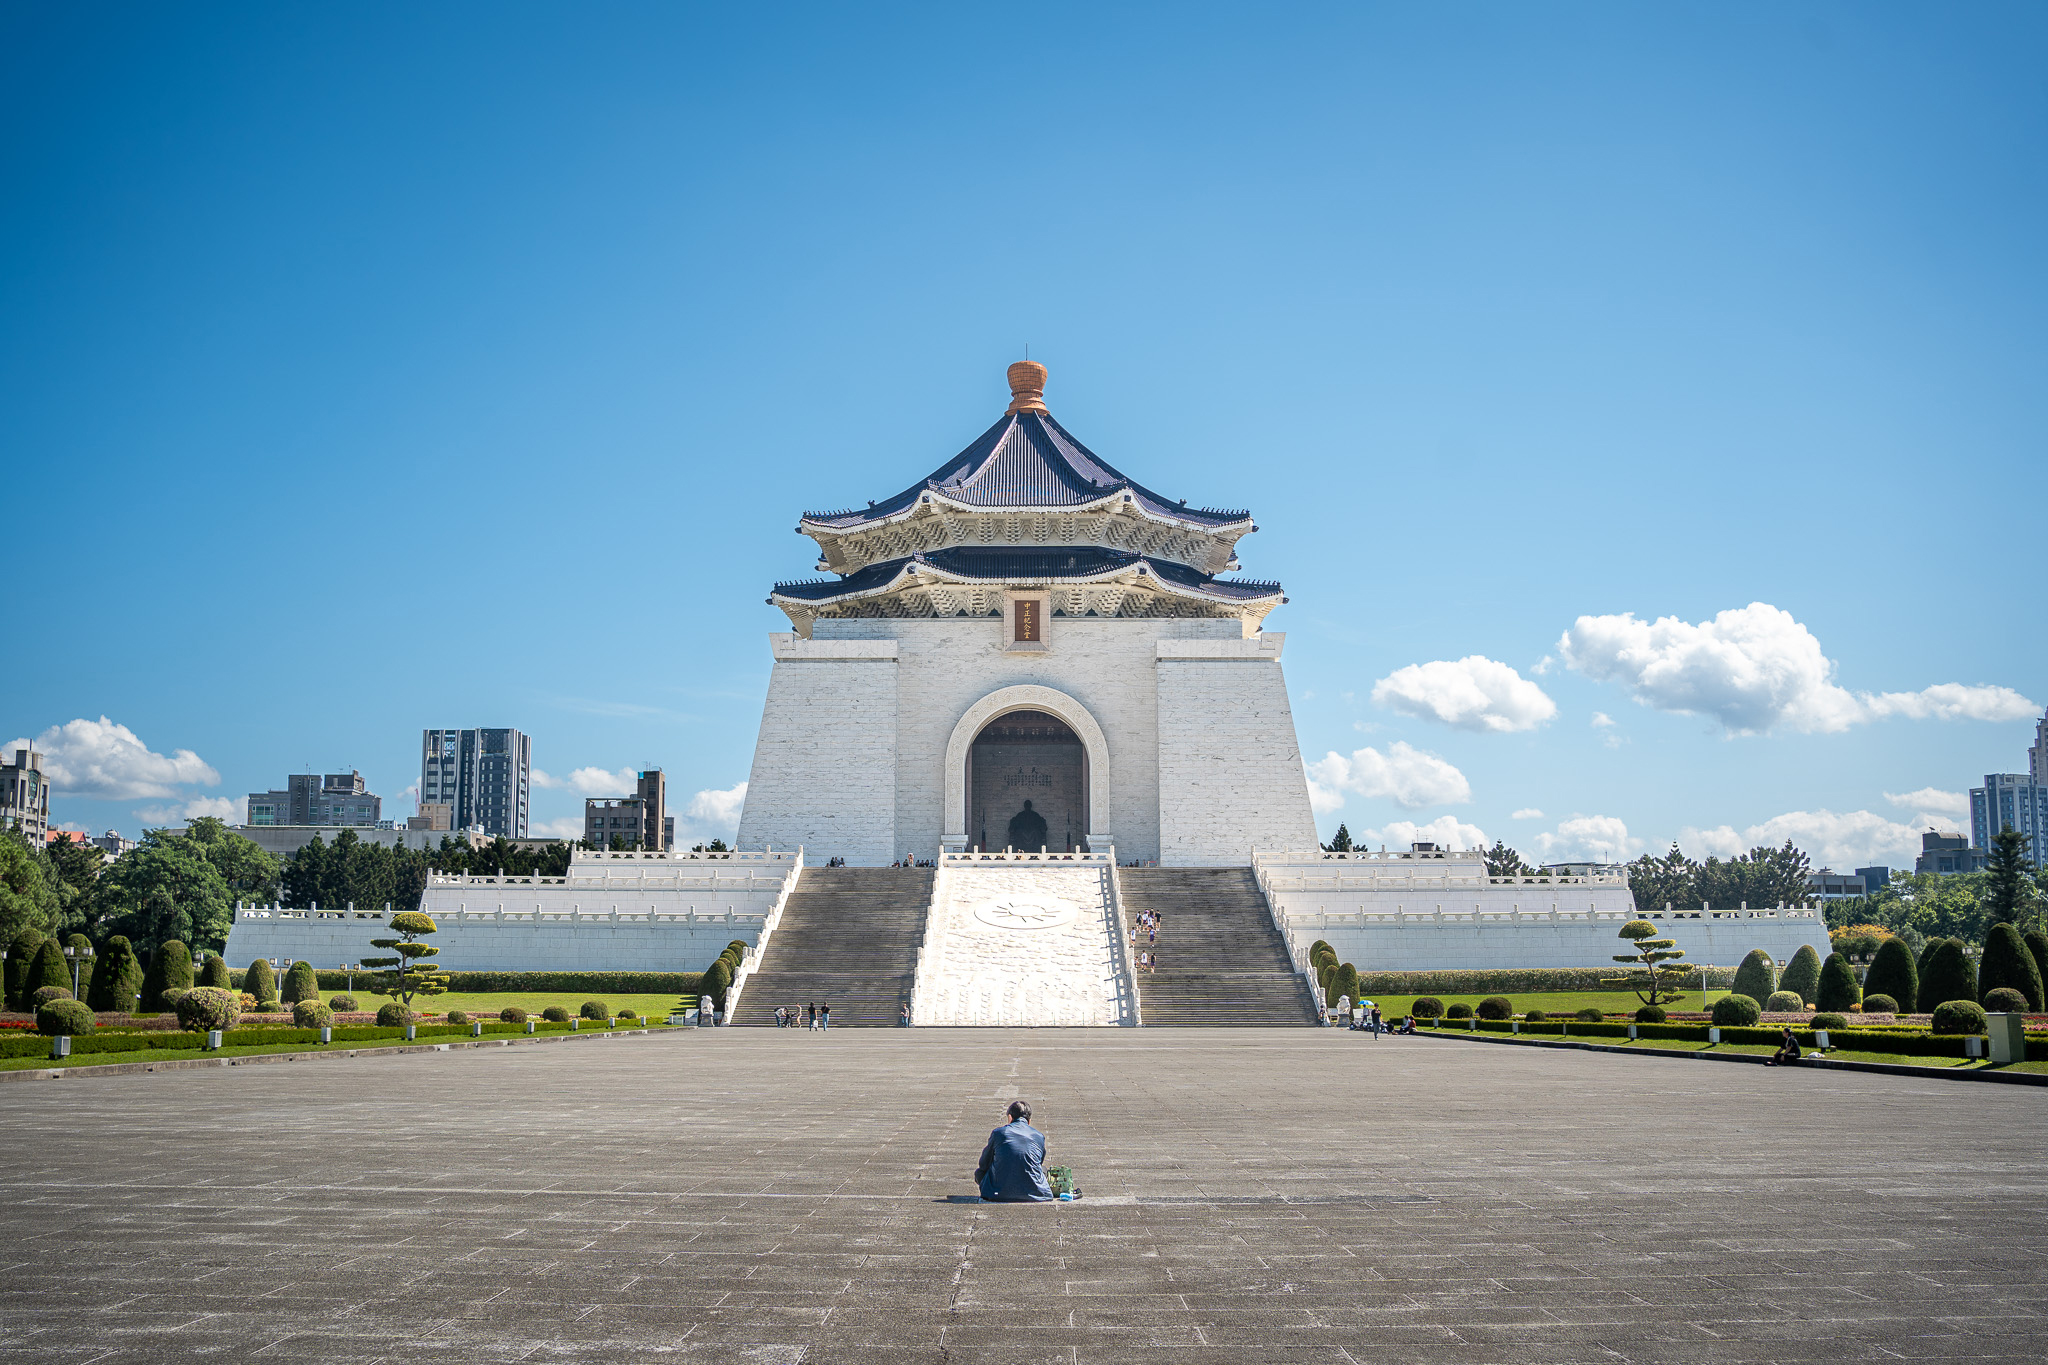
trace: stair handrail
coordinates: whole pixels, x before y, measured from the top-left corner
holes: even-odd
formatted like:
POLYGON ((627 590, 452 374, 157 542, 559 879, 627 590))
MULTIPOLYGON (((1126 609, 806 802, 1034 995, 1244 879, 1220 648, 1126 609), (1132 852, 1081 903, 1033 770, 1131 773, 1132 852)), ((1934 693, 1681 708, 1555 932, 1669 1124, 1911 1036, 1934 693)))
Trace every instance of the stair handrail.
POLYGON ((1281 936, 1284 948, 1301 981, 1318 1025, 1327 1025, 1327 1015, 1319 984, 1306 950, 1298 943, 1287 917, 1280 910, 1271 892, 1268 873, 1258 851, 1253 850, 1253 868, 1255 881, 1276 930, 1281 936))
POLYGON ((790 862, 777 898, 764 918, 761 930, 752 951, 747 954, 727 991, 725 1016, 728 1021, 735 1019, 742 990, 763 960, 769 940, 779 923, 788 900, 795 890, 804 869, 803 850, 801 844, 790 862))
POLYGON ((946 849, 942 845, 937 859, 930 893, 925 910, 926 925, 924 935, 918 946, 913 966, 910 1006, 913 1026, 927 1022, 919 1017, 919 996, 918 985, 924 973, 927 955, 935 950, 935 937, 939 920, 938 909, 943 905, 949 866, 946 849))
POLYGON ((1124 913, 1118 863, 1111 846, 1107 863, 1109 908, 1114 948, 1118 970, 1119 992, 1127 998, 1129 1026, 1143 1027, 1142 1011, 1134 964, 1130 951, 1129 932, 1124 913))

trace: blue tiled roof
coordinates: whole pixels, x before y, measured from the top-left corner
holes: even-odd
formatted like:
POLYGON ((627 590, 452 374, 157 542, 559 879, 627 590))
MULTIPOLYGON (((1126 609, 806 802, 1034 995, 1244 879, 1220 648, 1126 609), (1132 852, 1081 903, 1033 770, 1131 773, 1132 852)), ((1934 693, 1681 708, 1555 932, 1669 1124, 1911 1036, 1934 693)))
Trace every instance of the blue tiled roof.
POLYGON ((818 602, 885 589, 912 567, 928 566, 961 578, 990 581, 1017 579, 1047 580, 1092 578, 1141 565, 1163 581, 1183 589, 1225 601, 1251 601, 1280 595, 1281 585, 1276 582, 1217 578, 1177 563, 1101 547, 955 547, 871 564, 843 577, 776 583, 774 594, 799 601, 818 602))
POLYGON ((851 530, 910 508, 927 491, 937 491, 956 501, 979 507, 1058 507, 1085 505, 1124 490, 1149 512, 1197 525, 1221 527, 1250 519, 1247 511, 1190 507, 1162 497, 1131 480, 1090 451, 1047 414, 1027 411, 1007 414, 960 453, 920 483, 862 510, 805 513, 804 521, 834 529, 851 530))

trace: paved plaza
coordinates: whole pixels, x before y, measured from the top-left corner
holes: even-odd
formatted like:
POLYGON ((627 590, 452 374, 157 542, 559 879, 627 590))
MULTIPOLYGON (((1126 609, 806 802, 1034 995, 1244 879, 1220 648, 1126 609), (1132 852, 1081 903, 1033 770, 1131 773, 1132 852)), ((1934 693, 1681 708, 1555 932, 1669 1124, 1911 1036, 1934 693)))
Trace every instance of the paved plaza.
POLYGON ((0 1355, 47 1365, 140 1360, 849 1362, 1637 1362, 2039 1360, 2048 1355, 2048 1092, 2030 1087, 1699 1063, 1275 1028, 1270 1030, 695 1031, 678 1036, 21 1083, 0 1088, 6 1153, 0 1355), (1022 1095, 1087 1193, 1076 1205, 1013 1206, 970 1203, 976 1152, 1009 1098, 1022 1095))

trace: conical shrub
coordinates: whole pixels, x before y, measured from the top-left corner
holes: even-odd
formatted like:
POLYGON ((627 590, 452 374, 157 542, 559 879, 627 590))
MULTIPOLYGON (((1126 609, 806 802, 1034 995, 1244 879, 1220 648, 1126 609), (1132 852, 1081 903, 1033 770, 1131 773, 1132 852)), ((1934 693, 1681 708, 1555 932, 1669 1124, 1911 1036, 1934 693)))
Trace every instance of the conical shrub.
POLYGON ((24 991, 22 985, 28 974, 45 935, 32 928, 24 928, 9 946, 5 966, 5 1006, 10 1011, 21 1011, 25 998, 33 991, 24 991))
POLYGON ((1820 1011, 1843 1012, 1860 1003, 1863 995, 1853 969, 1846 958, 1840 952, 1831 952, 1823 963, 1814 1003, 1820 1011))
POLYGON ((1916 968, 1920 976, 1924 978, 1934 955, 1942 940, 1937 937, 1927 939, 1916 957, 1916 968))
POLYGON ((143 989, 144 971, 127 936, 116 935, 110 937, 96 962, 96 968, 87 999, 92 1010, 108 1012, 129 1012, 137 1009, 137 998, 143 989))
POLYGON ((2016 991, 2026 999, 2031 1010, 2040 1011, 2044 1006, 2042 975, 2019 932, 2011 923, 2002 922, 1992 926, 1987 935, 1979 969, 1979 1001, 1983 1000, 1993 989, 2008 988, 2016 991))
POLYGON ((79 964, 79 986, 75 996, 82 1001, 88 998, 93 973, 97 965, 97 957, 92 955, 92 946, 88 936, 75 932, 66 937, 65 946, 76 952, 79 964))
POLYGON ((2043 977, 2044 984, 2048 984, 2048 934, 2038 930, 2027 931, 2023 936, 2023 940, 2043 977))
POLYGON ((1779 979, 1778 989, 1798 993, 1806 1003, 1814 1003, 1818 992, 1822 964, 1820 956, 1811 944, 1801 946, 1789 961, 1779 979))
POLYGON ((162 998, 166 991, 180 991, 190 989, 194 983, 190 950, 182 941, 171 939, 161 944, 152 952, 142 987, 142 1008, 146 1011, 161 1011, 170 1007, 162 998))
POLYGON ((1976 973, 1959 939, 1948 938, 1937 941, 1921 975, 1918 1011, 1928 1012, 1949 1001, 1964 1001, 1974 1005, 1978 998, 1976 973))
POLYGON ((232 990, 231 972, 224 958, 217 954, 209 953, 199 977, 198 985, 205 988, 232 990))
POLYGON ((47 937, 38 947, 22 986, 24 1000, 32 998, 37 990, 47 987, 55 987, 70 993, 72 981, 68 965, 58 940, 47 937))
POLYGON ((260 1003, 278 999, 277 986, 273 969, 267 960, 259 958, 253 961, 245 973, 242 990, 260 1003))
POLYGON ((1359 997, 1359 978, 1355 967, 1349 963, 1344 963, 1339 968, 1335 976, 1333 987, 1336 997, 1347 997, 1355 1003, 1359 997))
POLYGON ((709 997, 717 1008, 723 1009, 726 994, 731 984, 732 977, 726 959, 721 955, 703 975, 700 985, 700 994, 709 997))
POLYGON ((287 1005, 303 1001, 318 1001, 320 997, 316 974, 311 964, 303 960, 294 963, 287 972, 280 994, 280 1000, 287 1005))
POLYGON ((1891 997, 1897 1004, 1898 1013, 1910 1013, 1914 1011, 1919 989, 1919 971, 1913 955, 1899 938, 1888 938, 1882 941, 1866 974, 1864 985, 1866 997, 1879 994, 1891 997))
POLYGON ((1765 1007, 1770 995, 1778 988, 1775 961, 1766 950, 1759 948, 1750 951, 1739 965, 1731 986, 1732 993, 1747 996, 1755 1001, 1760 1011, 1765 1007))

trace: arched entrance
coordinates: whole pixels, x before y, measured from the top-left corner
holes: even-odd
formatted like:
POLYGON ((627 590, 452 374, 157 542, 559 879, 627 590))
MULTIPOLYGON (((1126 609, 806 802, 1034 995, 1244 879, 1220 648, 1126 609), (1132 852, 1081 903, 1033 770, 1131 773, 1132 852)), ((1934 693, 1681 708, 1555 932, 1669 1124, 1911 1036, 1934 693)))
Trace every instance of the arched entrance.
POLYGON ((953 851, 980 846, 998 850, 1036 832, 1036 818, 1045 820, 1044 844, 1047 848, 1106 851, 1112 840, 1100 826, 1105 822, 1110 756, 1103 732, 1084 706, 1063 692, 1036 684, 1002 688, 972 705, 955 726, 945 754, 943 845, 953 851))
POLYGON ((967 758, 968 844, 970 849, 1077 851, 1084 845, 1087 830, 1086 751, 1076 733, 1055 715, 1037 710, 1012 711, 988 722, 973 739, 967 758))

